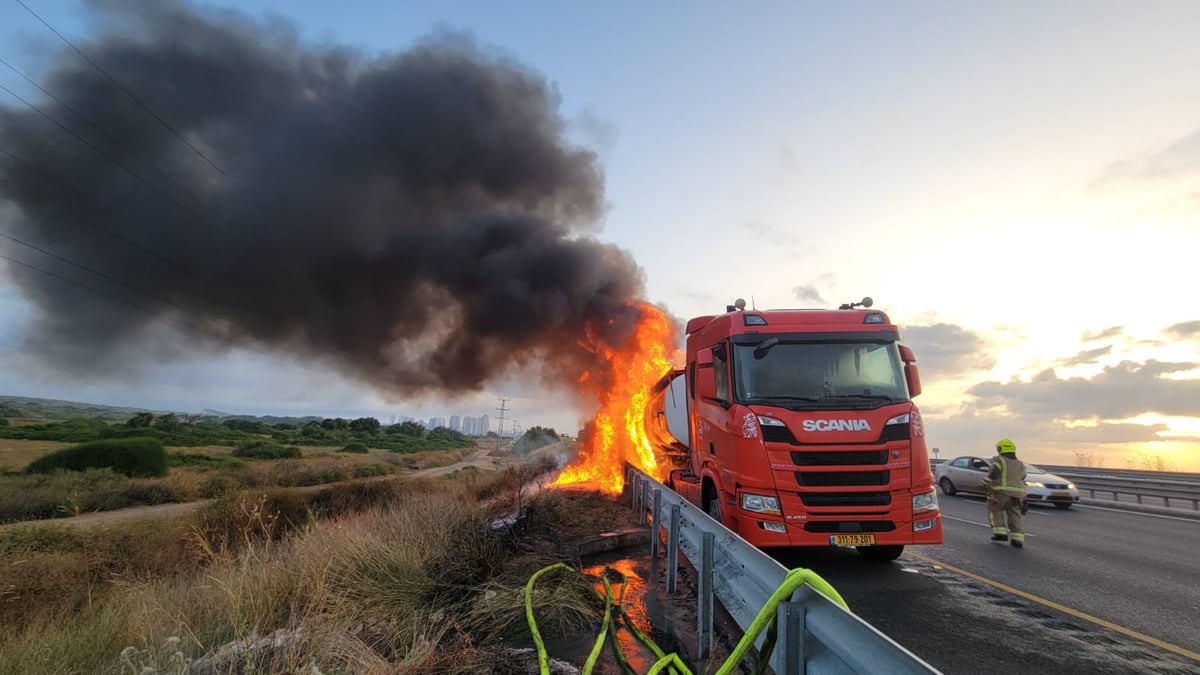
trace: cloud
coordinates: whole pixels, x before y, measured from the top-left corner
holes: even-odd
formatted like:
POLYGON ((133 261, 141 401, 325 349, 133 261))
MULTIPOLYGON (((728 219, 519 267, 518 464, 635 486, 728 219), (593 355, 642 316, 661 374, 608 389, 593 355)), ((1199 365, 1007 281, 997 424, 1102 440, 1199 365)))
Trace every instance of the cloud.
POLYGON ((804 302, 821 305, 827 304, 820 292, 814 285, 801 285, 794 288, 793 292, 797 300, 804 302))
POLYGON ((1104 340, 1108 340, 1120 336, 1124 330, 1124 326, 1114 326, 1096 331, 1088 331, 1083 333, 1081 337, 1081 342, 1088 342, 1104 340))
POLYGON ((1172 325, 1163 330, 1163 333, 1173 338, 1188 341, 1200 339, 1200 320, 1193 320, 1172 325))
POLYGON ((1057 366, 1066 367, 1097 363, 1101 357, 1108 355, 1112 352, 1112 345, 1087 350, 1073 356, 1064 358, 1057 362, 1057 366))
POLYGON ((1142 363, 1127 361, 1106 368, 1092 378, 1074 377, 1061 379, 1052 368, 1043 370, 1028 381, 1014 380, 1007 382, 987 381, 971 387, 967 392, 976 397, 979 407, 1004 409, 1017 417, 1053 420, 1121 420, 1148 413, 1175 416, 1191 417, 1196 415, 1196 401, 1200 399, 1200 379, 1174 379, 1163 376, 1195 370, 1200 363, 1149 361, 1142 363))
POLYGON ((990 369, 996 364, 989 352, 988 344, 976 333, 957 325, 944 323, 929 325, 905 326, 902 331, 903 341, 915 350, 924 377, 930 382, 940 378, 955 378, 970 372, 990 369))

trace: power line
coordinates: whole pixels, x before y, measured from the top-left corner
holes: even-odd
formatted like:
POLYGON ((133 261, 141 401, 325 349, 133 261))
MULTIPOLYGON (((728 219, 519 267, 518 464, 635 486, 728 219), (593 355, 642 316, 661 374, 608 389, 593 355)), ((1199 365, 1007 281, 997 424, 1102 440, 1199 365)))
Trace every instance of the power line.
POLYGON ((0 231, 0 237, 4 238, 36 251, 42 254, 93 274, 114 283, 181 310, 182 308, 174 302, 115 278, 109 275, 54 253, 45 249, 4 233, 0 231))
POLYGON ((217 226, 203 216, 197 213, 137 173, 103 150, 93 144, 73 130, 63 124, 15 92, 4 85, 0 83, 0 89, 6 92, 28 107, 36 112, 59 128, 68 133, 89 148, 110 161, 124 171, 154 191, 166 198, 197 219, 214 228, 217 226))
MULTIPOLYGON (((89 219, 75 218, 76 222, 95 228, 107 234, 131 247, 148 255, 164 264, 197 280, 218 291, 223 291, 221 286, 199 274, 153 251, 108 228, 89 219)), ((46 170, 33 164, 6 150, 0 150, 0 153, 40 175, 46 180, 62 187, 68 191, 90 197, 87 193, 73 186, 46 170)))
POLYGON ((224 337, 210 330, 179 317, 169 315, 106 292, 91 286, 22 261, 4 254, 0 252, 0 258, 10 262, 102 296, 119 303, 124 304, 147 313, 169 320, 174 320, 201 333, 206 333, 213 337, 224 337))
POLYGON ((206 162, 222 176, 228 179, 229 175, 197 148, 188 141, 173 127, 164 120, 89 57, 72 42, 21 0, 15 1, 69 46, 81 57, 116 86, 141 108, 166 128, 176 137, 206 162))
POLYGON ((73 114, 113 144, 125 150, 127 154, 153 170, 157 174, 168 181, 181 191, 206 208, 212 209, 205 201, 171 178, 166 172, 138 156, 123 146, 121 142, 64 101, 42 86, 36 81, 4 59, 0 57, 0 63, 11 70, 31 85, 35 87, 45 95, 73 114))

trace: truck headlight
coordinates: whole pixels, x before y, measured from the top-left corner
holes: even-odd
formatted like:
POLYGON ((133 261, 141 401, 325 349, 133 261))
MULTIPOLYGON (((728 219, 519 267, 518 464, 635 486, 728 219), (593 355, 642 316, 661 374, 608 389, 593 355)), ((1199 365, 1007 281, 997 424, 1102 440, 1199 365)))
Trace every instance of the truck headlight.
POLYGON ((927 493, 913 495, 912 500, 912 507, 914 512, 933 510, 938 510, 938 504, 935 490, 927 493))
POLYGON ((778 498, 773 496, 766 496, 747 493, 742 493, 741 500, 741 506, 743 510, 759 513, 774 515, 782 515, 778 498))
POLYGON ((892 418, 886 421, 885 425, 891 425, 910 424, 910 414, 906 413, 892 418))
POLYGON ((761 426, 777 426, 782 427, 786 426, 785 423, 775 418, 759 415, 757 417, 758 421, 761 426))

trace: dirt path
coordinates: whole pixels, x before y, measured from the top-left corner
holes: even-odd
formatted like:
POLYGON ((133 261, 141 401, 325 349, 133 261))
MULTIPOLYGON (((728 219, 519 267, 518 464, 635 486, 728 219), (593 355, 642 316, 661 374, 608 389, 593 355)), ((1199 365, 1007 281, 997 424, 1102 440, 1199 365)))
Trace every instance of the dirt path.
MULTIPOLYGON (((13 527, 48 524, 78 527, 94 527, 139 518, 179 516, 190 512, 214 501, 210 499, 183 503, 172 503, 153 506, 137 506, 108 511, 91 512, 67 518, 39 519, 0 524, 0 531, 13 527)), ((470 466, 486 471, 503 469, 507 464, 504 459, 491 456, 491 449, 483 448, 473 452, 454 464, 420 470, 409 473, 395 474, 291 488, 299 492, 314 492, 341 483, 362 482, 442 476, 470 466)))

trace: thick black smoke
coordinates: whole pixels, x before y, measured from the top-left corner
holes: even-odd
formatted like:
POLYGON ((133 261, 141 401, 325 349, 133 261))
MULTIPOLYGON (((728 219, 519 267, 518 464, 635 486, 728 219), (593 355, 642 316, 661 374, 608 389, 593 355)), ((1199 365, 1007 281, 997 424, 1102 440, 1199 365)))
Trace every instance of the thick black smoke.
POLYGON ((604 213, 603 178, 596 154, 568 143, 555 91, 542 77, 510 59, 490 54, 463 36, 439 33, 398 54, 373 58, 347 48, 305 46, 290 26, 171 2, 104 1, 91 4, 105 28, 93 42, 77 43, 81 50, 187 141, 188 145, 102 74, 65 46, 40 83, 103 133, 40 94, 29 99, 104 153, 100 154, 20 103, 0 107, 0 201, 2 231, 110 275, 147 296, 10 245, 6 252, 157 312, 139 311, 13 264, 9 272, 41 310, 27 344, 47 360, 80 373, 121 369, 142 349, 164 354, 163 335, 186 335, 190 345, 247 344, 334 364, 381 389, 404 394, 467 391, 514 367, 536 366, 571 379, 598 357, 582 343, 590 329, 608 343, 621 344, 638 316, 633 304, 644 292, 641 271, 627 252, 586 236, 604 213))

